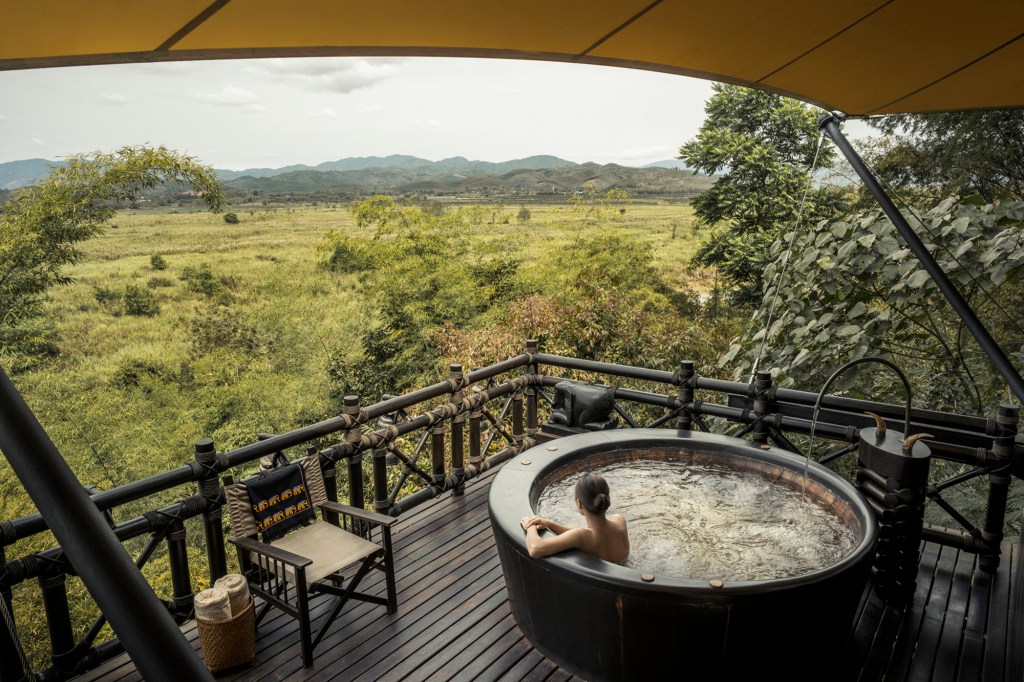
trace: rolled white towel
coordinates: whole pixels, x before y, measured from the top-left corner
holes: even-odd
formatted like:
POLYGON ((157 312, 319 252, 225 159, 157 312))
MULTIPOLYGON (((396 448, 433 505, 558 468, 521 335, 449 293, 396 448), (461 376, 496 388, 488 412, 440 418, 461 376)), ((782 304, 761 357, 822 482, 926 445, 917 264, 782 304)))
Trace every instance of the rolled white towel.
POLYGON ((216 581, 213 587, 225 590, 229 596, 231 613, 232 616, 238 615, 248 606, 250 599, 250 595, 248 585, 245 577, 240 574, 227 574, 216 581))
POLYGON ((217 622, 230 619, 231 615, 230 599, 227 591, 221 588, 214 587, 202 591, 195 595, 194 604, 196 618, 209 622, 217 622))

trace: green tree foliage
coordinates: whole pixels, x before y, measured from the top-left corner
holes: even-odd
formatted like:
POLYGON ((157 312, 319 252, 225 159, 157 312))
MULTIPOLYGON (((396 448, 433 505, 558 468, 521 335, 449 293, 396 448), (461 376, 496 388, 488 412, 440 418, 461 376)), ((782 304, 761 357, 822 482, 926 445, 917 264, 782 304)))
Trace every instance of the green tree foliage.
POLYGON ((193 158, 164 148, 125 147, 111 153, 95 153, 71 157, 37 185, 18 192, 0 206, 0 354, 9 368, 17 369, 30 365, 33 357, 46 349, 55 350, 55 335, 51 326, 42 320, 44 295, 51 286, 70 283, 64 268, 81 260, 78 244, 101 232, 118 207, 137 201, 145 190, 163 182, 182 183, 200 192, 209 210, 218 210, 224 201, 222 189, 214 171, 193 158))
POLYGON ((224 214, 224 219, 225 223, 230 224, 239 224, 240 221, 236 213, 232 212, 224 214))
MULTIPOLYGON (((778 286, 778 299, 761 368, 773 367, 789 385, 820 386, 827 374, 850 359, 871 356, 887 357, 905 370, 913 383, 917 405, 969 414, 990 414, 993 406, 1005 398, 1005 385, 913 255, 898 241, 893 225, 877 210, 867 210, 835 223, 823 222, 809 232, 787 234, 784 241, 795 239, 789 272, 778 286)), ((982 320, 1018 365, 1024 362, 1024 330, 1018 313, 1024 300, 1022 283, 1024 203, 984 204, 976 197, 961 203, 949 198, 921 216, 920 223, 912 214, 906 217, 982 320)), ((760 329, 744 351, 735 344, 723 360, 734 361, 739 376, 749 371, 765 332, 763 328, 775 291, 773 264, 766 273, 765 301, 755 318, 760 329)), ((835 389, 877 399, 902 399, 887 372, 878 372, 871 382, 852 374, 838 382, 835 389)), ((772 253, 778 261, 785 244, 780 241, 772 253)))
MULTIPOLYGON (((739 300, 757 300, 761 290, 761 274, 769 259, 767 247, 796 222, 802 195, 807 191, 804 221, 811 223, 834 216, 846 206, 842 193, 834 188, 808 188, 809 170, 815 158, 818 136, 815 111, 806 105, 768 92, 717 83, 713 88, 714 94, 705 106, 706 118, 696 138, 682 145, 679 158, 697 171, 720 176, 714 186, 695 198, 693 204, 698 219, 707 225, 719 227, 693 258, 697 266, 717 266, 725 281, 736 288, 739 300)), ((818 154, 817 167, 830 167, 835 156, 831 148, 823 145, 818 154)))
POLYGON ((386 197, 375 197, 354 205, 352 211, 362 226, 375 226, 373 239, 359 241, 338 231, 328 233, 320 249, 321 265, 350 277, 353 269, 374 311, 361 338, 360 353, 332 353, 336 398, 349 392, 374 401, 383 393, 396 393, 446 377, 448 362, 457 361, 472 366, 487 364, 521 352, 524 338, 538 338, 547 351, 609 361, 668 368, 685 356, 705 361, 718 354, 709 344, 725 341, 735 331, 728 321, 702 329, 682 316, 676 294, 663 281, 650 246, 621 237, 606 227, 611 215, 628 196, 618 190, 604 194, 589 193, 581 196, 560 228, 568 238, 568 247, 546 251, 537 263, 510 257, 508 238, 497 237, 472 208, 447 211, 443 216, 429 215, 414 205, 401 205, 386 197), (729 335, 715 333, 719 327, 729 329, 729 335))
POLYGON ((864 155, 879 176, 904 195, 930 205, 947 196, 981 195, 988 203, 999 199, 1024 200, 1024 110, 995 110, 939 113, 935 114, 897 114, 869 121, 887 136, 873 142, 864 155))
POLYGON ((431 383, 439 379, 439 356, 433 339, 443 324, 464 325, 497 299, 509 294, 508 279, 514 277, 517 264, 493 265, 494 256, 479 244, 472 246, 465 237, 468 223, 480 215, 460 210, 433 216, 415 205, 400 205, 387 196, 375 196, 351 207, 360 227, 374 227, 374 237, 364 245, 339 232, 329 232, 320 248, 322 265, 339 272, 358 271, 375 310, 375 319, 362 337, 362 354, 357 357, 336 357, 332 371, 340 394, 352 393, 376 400, 382 393, 397 393, 419 383, 431 383))
POLYGON ((694 359, 705 376, 716 372, 713 364, 721 349, 737 330, 734 319, 725 317, 715 320, 699 319, 699 311, 689 298, 668 284, 651 245, 622 237, 613 227, 618 206, 629 199, 620 189, 600 194, 592 190, 575 198, 570 214, 561 227, 570 241, 565 248, 544 251, 534 266, 543 276, 541 281, 514 281, 514 292, 468 326, 446 325, 438 340, 443 356, 476 366, 496 362, 521 352, 524 338, 536 338, 547 352, 616 363, 671 369, 681 359, 694 359))

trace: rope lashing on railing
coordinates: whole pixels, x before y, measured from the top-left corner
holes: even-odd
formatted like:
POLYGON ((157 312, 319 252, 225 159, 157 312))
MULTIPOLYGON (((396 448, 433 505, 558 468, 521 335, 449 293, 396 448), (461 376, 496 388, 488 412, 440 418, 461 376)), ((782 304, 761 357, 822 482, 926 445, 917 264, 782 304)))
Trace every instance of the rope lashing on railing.
POLYGON ((450 392, 455 393, 463 390, 471 385, 471 383, 465 375, 460 372, 457 372, 447 380, 450 387, 450 392))
POLYGON ((230 468, 230 463, 226 453, 217 453, 213 458, 205 459, 196 459, 191 461, 187 464, 192 470, 194 479, 198 481, 205 480, 218 477, 220 473, 230 468))
POLYGON ((10 587, 31 578, 37 578, 50 573, 65 573, 74 575, 73 568, 59 547, 52 550, 29 555, 7 562, 0 571, 0 585, 10 587))
MULTIPOLYGON (((350 426, 351 436, 347 436, 345 442, 336 444, 319 452, 320 456, 334 462, 367 450, 383 447, 401 435, 424 428, 431 428, 458 415, 467 414, 477 409, 494 398, 521 390, 527 386, 539 383, 539 379, 534 376, 523 375, 498 385, 493 389, 485 389, 472 392, 458 403, 445 403, 406 421, 367 433, 358 433, 350 426)), ((358 415, 346 414, 342 416, 356 426, 366 420, 367 411, 361 408, 358 415)), ((453 385, 463 383, 454 380, 453 385)))
POLYGON ((207 511, 221 507, 224 503, 223 487, 218 487, 218 494, 212 498, 199 495, 191 496, 180 501, 171 507, 144 512, 141 516, 149 522, 151 529, 155 532, 169 526, 175 521, 184 521, 207 511))
POLYGON ((17 539, 17 534, 15 526, 12 521, 8 520, 0 522, 0 546, 6 546, 14 543, 17 539))

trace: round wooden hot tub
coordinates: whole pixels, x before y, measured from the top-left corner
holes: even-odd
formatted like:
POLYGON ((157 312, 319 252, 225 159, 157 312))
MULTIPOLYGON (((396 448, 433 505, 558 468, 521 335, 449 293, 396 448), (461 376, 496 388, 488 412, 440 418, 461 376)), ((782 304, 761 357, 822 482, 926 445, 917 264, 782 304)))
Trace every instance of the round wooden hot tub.
POLYGON ((504 465, 492 483, 489 495, 489 513, 514 618, 522 632, 538 650, 570 672, 593 682, 604 680, 708 680, 763 679, 780 675, 784 679, 843 679, 846 638, 868 579, 878 531, 872 512, 854 487, 834 472, 812 461, 807 469, 806 493, 843 519, 857 538, 852 552, 830 567, 795 577, 711 585, 708 581, 648 574, 573 551, 534 560, 528 555, 520 519, 534 513, 536 502, 547 481, 613 461, 642 458, 669 458, 685 462, 712 462, 754 471, 784 485, 803 486, 804 460, 784 451, 763 448, 744 440, 697 432, 656 429, 626 429, 569 436, 531 449, 504 465))

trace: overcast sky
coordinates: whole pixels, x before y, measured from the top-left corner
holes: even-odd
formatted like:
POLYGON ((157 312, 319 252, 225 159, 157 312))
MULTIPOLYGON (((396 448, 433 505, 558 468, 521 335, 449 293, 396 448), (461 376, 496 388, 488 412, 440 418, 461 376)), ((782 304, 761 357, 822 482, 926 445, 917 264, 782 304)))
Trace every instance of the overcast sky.
POLYGON ((703 106, 710 93, 710 82, 671 75, 617 68, 526 61, 437 58, 368 59, 322 58, 195 62, 80 67, 0 72, 0 162, 39 157, 48 159, 133 144, 160 144, 191 154, 218 168, 276 167, 299 163, 312 165, 345 157, 408 154, 432 160, 455 156, 496 162, 546 153, 574 161, 615 162, 633 166, 673 157, 682 143, 694 136, 703 119, 703 106))

